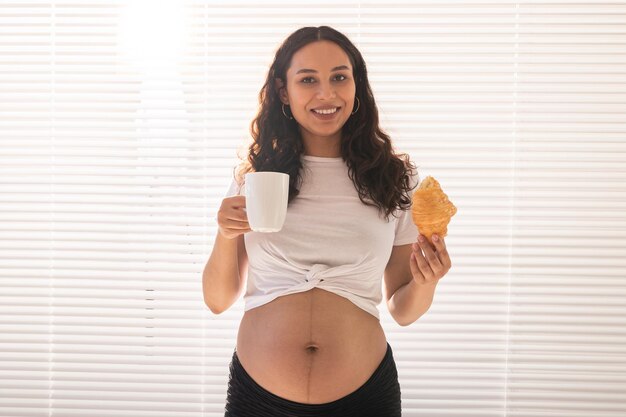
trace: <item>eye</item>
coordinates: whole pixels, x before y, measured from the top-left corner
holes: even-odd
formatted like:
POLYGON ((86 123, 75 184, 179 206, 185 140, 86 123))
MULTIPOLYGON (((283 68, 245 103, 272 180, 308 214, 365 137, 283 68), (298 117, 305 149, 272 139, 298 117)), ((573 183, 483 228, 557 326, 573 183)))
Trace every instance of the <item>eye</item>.
MULTIPOLYGON (((344 77, 338 81, 343 81, 347 79, 347 77, 346 76, 342 74, 339 74, 335 76, 335 78, 340 77, 344 77)), ((313 79, 313 77, 306 77, 301 80, 301 82, 306 84, 310 84, 309 82, 305 82, 306 80, 313 79)))

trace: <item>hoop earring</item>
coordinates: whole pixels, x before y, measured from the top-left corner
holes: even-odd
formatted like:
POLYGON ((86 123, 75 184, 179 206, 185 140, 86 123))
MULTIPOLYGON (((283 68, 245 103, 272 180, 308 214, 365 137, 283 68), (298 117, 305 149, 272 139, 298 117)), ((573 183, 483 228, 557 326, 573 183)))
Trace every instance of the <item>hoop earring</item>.
POLYGON ((285 117, 291 120, 293 120, 293 117, 287 116, 285 112, 284 105, 285 107, 284 102, 281 107, 282 107, 282 111, 285 117))
POLYGON ((352 112, 351 115, 354 115, 358 110, 360 106, 360 102, 358 98, 359 97, 356 97, 357 103, 357 109, 352 112))

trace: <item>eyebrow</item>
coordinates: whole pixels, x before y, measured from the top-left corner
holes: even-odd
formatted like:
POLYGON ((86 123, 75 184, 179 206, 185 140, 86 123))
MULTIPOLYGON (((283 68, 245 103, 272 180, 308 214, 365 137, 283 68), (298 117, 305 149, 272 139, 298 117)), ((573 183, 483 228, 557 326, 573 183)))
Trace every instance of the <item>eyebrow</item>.
MULTIPOLYGON (((313 69, 309 69, 303 68, 305 69, 300 69, 300 70, 296 72, 296 74, 303 73, 315 73, 319 72, 313 69)), ((342 65, 332 68, 331 72, 344 69, 348 70, 350 68, 349 67, 345 65, 342 65)))

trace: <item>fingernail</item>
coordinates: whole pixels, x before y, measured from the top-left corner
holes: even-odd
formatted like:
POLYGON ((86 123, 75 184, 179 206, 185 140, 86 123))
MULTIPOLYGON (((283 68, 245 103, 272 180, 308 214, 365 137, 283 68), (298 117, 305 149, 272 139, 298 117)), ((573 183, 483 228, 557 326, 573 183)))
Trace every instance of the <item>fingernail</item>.
POLYGON ((424 242, 425 240, 424 236, 423 235, 419 235, 418 238, 418 239, 420 242, 424 242))
POLYGON ((433 235, 432 237, 433 241, 438 241, 439 239, 437 235, 433 235))

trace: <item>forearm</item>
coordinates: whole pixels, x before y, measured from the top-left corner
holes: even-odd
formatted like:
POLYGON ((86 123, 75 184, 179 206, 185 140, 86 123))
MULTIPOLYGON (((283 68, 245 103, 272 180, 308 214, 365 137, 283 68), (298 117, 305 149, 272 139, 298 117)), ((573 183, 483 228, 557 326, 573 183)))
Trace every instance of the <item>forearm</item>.
POLYGON ((410 282, 397 289, 389 301, 389 309, 392 316, 401 326, 407 326, 418 320, 430 307, 434 297, 437 281, 431 284, 418 285, 415 280, 411 280, 410 282))
POLYGON ((211 255, 203 271, 203 287, 204 301, 214 314, 218 314, 230 305, 238 293, 240 284, 237 248, 237 238, 233 239, 227 239, 219 234, 218 232, 211 255))

